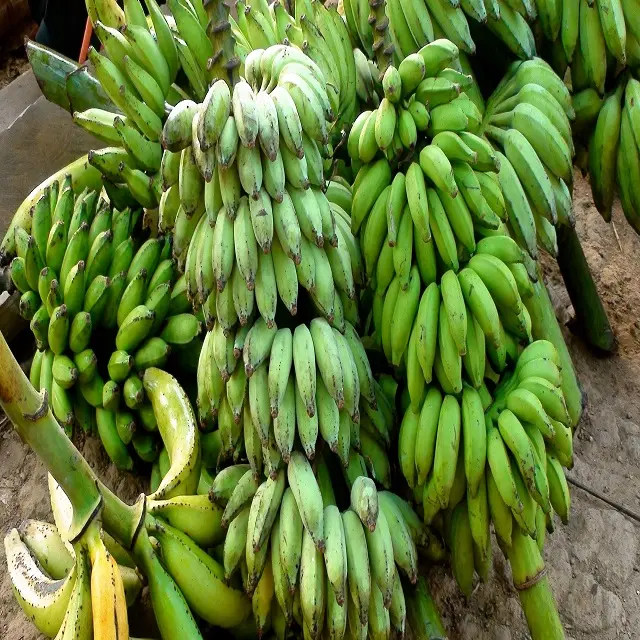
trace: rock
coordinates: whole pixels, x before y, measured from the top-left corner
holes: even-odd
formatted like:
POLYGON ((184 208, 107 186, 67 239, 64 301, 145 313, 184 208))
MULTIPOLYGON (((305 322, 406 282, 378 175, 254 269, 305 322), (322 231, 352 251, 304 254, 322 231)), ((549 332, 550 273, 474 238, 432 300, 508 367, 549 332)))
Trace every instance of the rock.
POLYGON ((623 449, 627 454, 627 458, 637 464, 640 464, 640 426, 630 420, 619 420, 619 430, 623 449))
POLYGON ((513 637, 510 630, 507 626, 490 624, 488 629, 486 628, 487 624, 477 620, 468 614, 463 619, 458 626, 458 637, 463 638, 472 638, 475 640, 512 640, 513 637))
POLYGON ((545 547, 545 563, 548 571, 551 587, 555 597, 558 602, 563 602, 570 588, 572 580, 572 568, 569 560, 568 545, 566 539, 561 539, 557 532, 547 538, 549 542, 545 547))
POLYGON ((604 587, 615 590, 628 581, 633 571, 639 549, 640 541, 636 528, 628 519, 617 511, 591 508, 577 513, 570 526, 573 558, 575 561, 574 565, 578 570, 593 573, 604 587))
POLYGON ((596 426, 592 429, 593 438, 600 446, 611 449, 619 449, 620 445, 620 437, 619 435, 616 414, 610 405, 602 404, 594 412, 592 424, 596 426))
POLYGON ((572 583, 569 591, 561 609, 563 617, 569 622, 574 630, 594 634, 603 632, 612 629, 617 630, 622 628, 626 620, 625 612, 620 598, 615 594, 599 585, 592 576, 584 573, 578 573, 572 583))

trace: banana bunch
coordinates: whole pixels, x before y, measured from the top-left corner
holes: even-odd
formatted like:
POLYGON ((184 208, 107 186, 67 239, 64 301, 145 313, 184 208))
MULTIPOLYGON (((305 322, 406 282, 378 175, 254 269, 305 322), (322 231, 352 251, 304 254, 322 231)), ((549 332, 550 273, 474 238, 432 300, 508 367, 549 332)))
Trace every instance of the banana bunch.
POLYGON ((229 15, 228 7, 212 7, 201 0, 181 0, 168 2, 170 17, 164 14, 155 0, 145 0, 146 12, 140 0, 128 0, 124 8, 120 8, 115 0, 87 0, 87 10, 95 31, 111 63, 106 84, 96 68, 98 79, 114 104, 123 110, 116 92, 113 96, 111 89, 123 84, 137 92, 132 94, 163 118, 165 100, 172 106, 186 95, 200 100, 204 97, 209 83, 214 79, 230 76, 239 63, 233 52, 230 26, 226 22, 229 15), (182 71, 187 80, 186 86, 178 75, 182 71))
POLYGON ((318 66, 324 78, 323 82, 336 120, 331 138, 339 142, 342 125, 348 127, 357 114, 356 77, 356 66, 347 28, 335 5, 307 0, 299 0, 295 4, 293 15, 289 14, 284 2, 277 0, 270 4, 263 0, 250 4, 239 2, 236 6, 238 16, 236 21, 230 17, 237 52, 243 64, 240 69, 241 75, 248 79, 256 73, 251 69, 256 69, 259 78, 261 51, 282 44, 290 45, 300 50, 318 66))
MULTIPOLYGON (((422 47, 419 51, 404 58, 397 68, 393 66, 388 67, 382 80, 384 96, 377 107, 371 111, 362 111, 354 123, 348 136, 347 149, 355 169, 372 162, 381 152, 392 163, 410 156, 424 137, 433 138, 440 132, 477 132, 482 122, 482 113, 473 100, 465 93, 465 89, 474 86, 473 76, 464 73, 453 67, 459 67, 459 48, 450 40, 440 39, 422 47)), ((472 156, 460 159, 467 162, 472 156)))
POLYGON ((258 637, 263 637, 270 629, 278 639, 288 637, 292 626, 300 627, 298 634, 313 638, 328 636, 338 638, 350 635, 389 638, 393 632, 402 635, 406 626, 405 590, 418 579, 418 547, 426 545, 430 536, 409 504, 391 492, 377 490, 374 481, 361 475, 352 479, 345 498, 347 509, 341 512, 336 503, 333 487, 338 485, 331 479, 325 458, 320 454, 316 459, 316 472, 302 452, 293 450, 286 467, 262 481, 247 464, 228 467, 215 476, 211 490, 211 499, 224 507, 223 524, 227 529, 222 552, 225 578, 234 581, 238 573, 250 599, 258 637))
POLYGON ((595 205, 605 221, 610 222, 614 195, 618 193, 625 217, 636 232, 640 234, 640 193, 636 184, 640 168, 640 148, 638 130, 640 123, 639 103, 640 97, 640 82, 627 74, 623 74, 614 89, 602 99, 591 87, 574 95, 573 102, 576 112, 574 131, 582 160, 581 167, 584 173, 589 175, 595 205))
MULTIPOLYGON (((151 597, 161 635, 168 638, 179 637, 179 631, 193 638, 201 638, 193 613, 214 625, 229 628, 241 624, 250 613, 250 603, 243 592, 224 583, 222 565, 204 551, 221 544, 226 536, 222 524, 223 508, 209 500, 198 487, 202 475, 200 437, 191 405, 184 391, 172 376, 153 367, 145 372, 143 382, 158 421, 158 429, 164 442, 167 464, 158 480, 144 500, 144 511, 138 514, 141 519, 132 549, 125 549, 106 532, 101 534, 108 553, 134 572, 144 575, 151 592, 151 597)), ((50 475, 49 488, 55 523, 62 539, 66 539, 69 524, 73 517, 73 507, 67 495, 50 475)), ((39 561, 54 567, 61 564, 54 552, 44 550, 42 541, 36 546, 39 561)), ((60 540, 55 548, 64 547, 60 540)))
POLYGON ((594 2, 570 0, 555 1, 538 3, 538 15, 545 37, 553 43, 557 51, 558 64, 563 72, 570 65, 572 88, 576 93, 590 87, 598 91, 600 95, 604 94, 607 81, 625 67, 640 67, 640 19, 635 3, 625 0, 599 0, 594 2))
MULTIPOLYGON (((518 2, 503 0, 464 0, 460 3, 447 0, 419 0, 409 3, 398 0, 389 0, 386 4, 386 16, 388 20, 389 38, 393 47, 394 59, 398 63, 425 45, 439 38, 446 38, 452 41, 464 52, 474 55, 476 46, 471 34, 468 17, 485 26, 496 36, 517 56, 523 59, 531 58, 536 52, 534 36, 528 23, 536 17, 535 2, 528 1, 518 2)), ((353 42, 370 57, 374 56, 377 25, 369 16, 371 11, 366 0, 350 0, 343 3, 346 21, 353 42)))
POLYGON ((140 458, 150 462, 158 454, 157 422, 146 396, 140 374, 149 367, 166 366, 173 349, 176 364, 199 355, 201 323, 192 313, 184 278, 178 280, 173 260, 170 256, 171 242, 169 237, 155 237, 142 242, 141 209, 117 211, 97 191, 86 191, 76 197, 70 185, 70 177, 45 189, 33 208, 31 235, 18 226, 15 230, 17 254, 10 266, 12 281, 20 293, 20 312, 29 322, 38 348, 31 364, 30 379, 36 389, 46 389, 55 417, 71 436, 76 423, 86 432, 97 430, 108 454, 119 468, 132 469, 133 460, 127 447, 130 443, 140 458))
POLYGON ((521 63, 515 62, 488 101, 483 130, 503 152, 498 154, 501 166, 498 176, 505 200, 510 226, 516 238, 532 257, 536 257, 538 245, 554 257, 558 253, 555 224, 574 225, 571 206, 572 162, 574 147, 570 120, 575 116, 569 92, 561 78, 539 57, 521 63))
POLYGON ((414 412, 418 411, 428 394, 428 386, 435 380, 446 394, 459 394, 467 384, 487 397, 486 382, 497 382, 509 364, 516 361, 520 343, 528 344, 531 339, 531 320, 525 303, 532 294, 532 286, 522 261, 523 252, 508 235, 486 237, 478 243, 476 251, 466 266, 457 273, 450 269, 441 275, 439 286, 434 280, 422 289, 420 271, 416 264, 411 267, 407 288, 403 290, 401 276, 392 274, 387 290, 375 292, 373 314, 374 338, 386 357, 406 378, 408 397, 414 412))
POLYGON ((208 14, 213 11, 229 14, 227 5, 205 9, 201 0, 178 0, 169 3, 172 15, 168 18, 162 13, 156 0, 145 0, 148 16, 139 0, 131 0, 122 11, 114 0, 87 0, 88 8, 95 32, 103 47, 102 54, 90 47, 89 56, 97 80, 112 104, 112 108, 91 108, 73 114, 75 123, 111 147, 91 154, 90 163, 102 173, 112 190, 126 186, 135 200, 147 209, 157 209, 162 192, 156 178, 162 162, 162 130, 168 111, 185 98, 204 99, 210 82, 218 78, 235 77, 239 63, 224 38, 232 43, 229 26, 214 28, 221 16, 208 14))
POLYGON ((247 330, 241 328, 226 334, 219 322, 206 334, 198 365, 198 412, 201 425, 206 429, 216 424, 221 444, 216 456, 225 461, 243 450, 256 474, 264 472, 273 477, 283 462, 287 464, 298 441, 307 457, 312 461, 321 442, 337 455, 345 468, 349 466, 352 449, 361 451, 370 464, 375 479, 388 487, 390 470, 385 451, 392 439, 395 397, 388 399, 373 376, 366 352, 354 327, 346 321, 343 334, 322 318, 313 318, 309 324, 299 324, 293 329, 268 325, 259 317, 247 330))
POLYGON ((22 609, 43 635, 58 640, 79 640, 100 639, 129 640, 127 608, 134 604, 142 588, 141 578, 126 551, 93 523, 74 544, 64 541, 56 525, 28 519, 5 536, 4 543, 9 574, 16 597, 22 609))
POLYGON ((515 526, 536 540, 542 551, 546 530, 553 531, 553 514, 557 513, 563 523, 567 522, 570 506, 570 495, 563 468, 573 466, 572 431, 562 389, 558 353, 550 342, 540 339, 527 346, 519 355, 513 369, 503 375, 491 394, 486 387, 479 391, 467 384, 458 396, 442 391, 435 385, 429 388, 422 406, 416 412, 410 405, 404 414, 399 437, 399 458, 401 469, 419 504, 426 524, 432 524, 440 512, 444 512, 444 532, 450 548, 453 573, 462 591, 468 596, 473 588, 474 571, 485 581, 491 565, 491 548, 489 527, 492 522, 502 548, 511 548, 513 530, 515 526))
POLYGON ((128 2, 125 12, 112 0, 88 0, 88 8, 95 32, 103 46, 102 54, 90 46, 89 58, 98 82, 113 105, 112 110, 93 108, 72 114, 76 123, 94 136, 112 146, 93 155, 91 162, 113 184, 126 185, 139 203, 153 210, 158 204, 158 195, 150 176, 159 170, 162 152, 160 140, 167 101, 174 105, 184 93, 174 82, 181 67, 174 34, 155 0, 146 0, 150 21, 139 0, 128 2))
POLYGON ((238 322, 242 328, 251 322, 256 310, 270 327, 273 323, 279 298, 291 314, 296 314, 299 306, 299 284, 308 291, 314 306, 340 330, 346 319, 357 323, 356 286, 360 281, 360 254, 351 232, 349 214, 326 198, 323 155, 324 144, 328 141, 327 118, 333 114, 324 86, 322 73, 316 64, 296 47, 277 45, 265 50, 254 50, 244 66, 248 81, 240 81, 231 92, 222 80, 213 84, 201 106, 187 100, 177 106, 168 117, 163 134, 164 150, 161 173, 164 191, 160 202, 159 219, 162 231, 173 230, 173 254, 185 274, 188 295, 196 308, 201 308, 209 328, 216 319, 228 333, 238 322))

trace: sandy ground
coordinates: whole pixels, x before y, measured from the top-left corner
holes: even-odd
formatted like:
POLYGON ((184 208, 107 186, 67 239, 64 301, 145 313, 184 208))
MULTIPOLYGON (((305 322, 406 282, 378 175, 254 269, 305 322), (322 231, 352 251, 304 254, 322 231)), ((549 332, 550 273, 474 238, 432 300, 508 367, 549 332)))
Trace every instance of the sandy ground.
MULTIPOLYGON (((594 358, 579 340, 567 332, 566 336, 587 398, 587 407, 575 442, 576 464, 570 475, 636 512, 640 511, 640 308, 640 240, 626 224, 618 205, 613 216, 619 236, 619 244, 612 226, 604 223, 592 205, 588 183, 577 176, 575 203, 579 234, 619 342, 617 354, 605 359, 594 358)), ((559 522, 554 534, 548 538, 545 551, 550 577, 568 639, 577 640, 637 639, 640 635, 640 524, 577 489, 572 490, 571 524, 564 528, 559 522)), ((428 573, 432 591, 439 605, 451 640, 523 640, 529 636, 506 565, 496 545, 493 575, 487 584, 480 584, 466 604, 444 568, 434 568, 428 573)), ((0 533, 26 518, 50 519, 44 468, 7 425, 0 433, 0 533)), ((33 640, 40 637, 16 604, 4 566, 4 550, 0 547, 0 637, 10 640, 33 640)), ((101 476, 125 498, 133 499, 142 488, 133 478, 115 473, 97 444, 92 440, 80 443, 82 451, 101 476)), ((571 319, 571 306, 556 269, 547 269, 548 280, 560 319, 571 319)))

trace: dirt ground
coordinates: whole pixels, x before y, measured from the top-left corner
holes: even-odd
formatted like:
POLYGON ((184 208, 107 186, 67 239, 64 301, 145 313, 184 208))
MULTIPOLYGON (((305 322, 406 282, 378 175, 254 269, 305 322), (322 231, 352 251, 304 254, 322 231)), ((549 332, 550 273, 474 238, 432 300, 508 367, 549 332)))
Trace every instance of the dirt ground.
POLYGON ((22 49, 20 49, 15 52, 0 56, 0 89, 7 85, 29 68, 29 64, 26 55, 22 49))
MULTIPOLYGON (((579 234, 618 340, 618 353, 606 359, 595 358, 578 339, 567 332, 566 337, 587 398, 587 407, 575 442, 576 464, 570 475, 636 512, 640 512, 640 301, 640 240, 626 223, 618 205, 612 217, 619 236, 619 243, 612 226, 604 223, 592 204, 588 183, 578 176, 576 180, 575 205, 579 234)), ((580 490, 573 487, 571 519, 567 528, 558 523, 555 533, 549 537, 545 550, 549 574, 568 640, 637 639, 640 635, 640 524, 580 490)), ((495 546, 494 569, 490 582, 478 586, 466 604, 444 568, 433 568, 428 579, 452 640, 523 640, 529 636, 506 564, 495 546)), ((2 534, 25 518, 51 519, 44 471, 37 459, 19 440, 8 424, 0 432, 0 530, 2 534)), ((16 604, 4 566, 4 550, 0 547, 0 637, 10 640, 33 640, 39 636, 16 604)), ((100 475, 124 498, 133 500, 142 487, 133 478, 116 473, 94 439, 80 444, 84 454, 100 475)), ((557 271, 552 267, 546 271, 559 318, 565 322, 571 317, 571 306, 557 271)))
POLYGON ((25 37, 34 37, 38 26, 27 16, 24 21, 19 24, 14 26, 10 33, 0 43, 0 89, 7 85, 24 72, 29 66, 23 42, 25 37))

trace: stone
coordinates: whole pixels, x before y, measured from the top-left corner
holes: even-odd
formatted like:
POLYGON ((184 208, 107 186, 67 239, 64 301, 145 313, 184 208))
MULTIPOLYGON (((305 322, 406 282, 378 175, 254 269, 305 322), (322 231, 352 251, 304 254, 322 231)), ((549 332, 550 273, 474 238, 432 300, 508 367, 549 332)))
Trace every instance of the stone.
POLYGON ((608 630, 620 630, 626 622, 626 615, 620 598, 614 593, 606 589, 597 583, 592 576, 584 573, 578 573, 572 582, 571 587, 563 604, 562 611, 563 618, 569 622, 573 629, 581 632, 594 634, 604 632, 608 630))
POLYGON ((635 463, 636 465, 640 464, 640 426, 630 420, 620 420, 619 428, 622 446, 627 455, 628 460, 635 463))
POLYGON ((577 513, 570 526, 573 558, 578 570, 593 573, 604 587, 615 590, 628 581, 633 571, 639 549, 640 541, 637 530, 625 516, 616 511, 590 508, 577 513))
POLYGON ((620 438, 618 428, 618 422, 615 412, 611 406, 603 403, 594 412, 592 420, 592 428, 591 433, 596 443, 605 448, 617 450, 620 446, 620 438))

